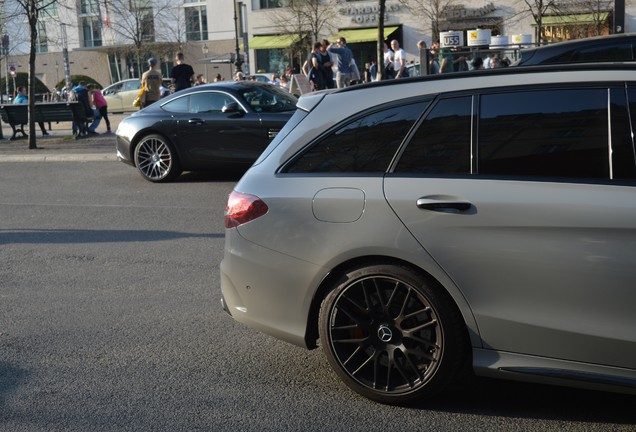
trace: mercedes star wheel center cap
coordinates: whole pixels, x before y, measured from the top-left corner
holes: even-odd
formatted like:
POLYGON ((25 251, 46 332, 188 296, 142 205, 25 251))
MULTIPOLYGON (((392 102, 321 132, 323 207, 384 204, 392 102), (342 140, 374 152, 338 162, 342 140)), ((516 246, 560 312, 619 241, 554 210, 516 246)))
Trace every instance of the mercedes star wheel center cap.
POLYGON ((378 329, 378 336, 381 341, 385 343, 387 343, 391 341, 393 335, 391 330, 388 326, 384 325, 381 325, 378 329))

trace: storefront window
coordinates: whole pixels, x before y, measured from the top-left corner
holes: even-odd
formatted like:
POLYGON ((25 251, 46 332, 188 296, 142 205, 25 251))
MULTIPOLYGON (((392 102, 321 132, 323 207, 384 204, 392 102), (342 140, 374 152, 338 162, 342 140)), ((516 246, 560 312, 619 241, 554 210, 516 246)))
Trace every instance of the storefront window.
MULTIPOLYGON (((547 15, 541 17, 540 40, 544 42, 554 42, 577 39, 610 34, 613 17, 611 11, 596 11, 592 13, 580 10, 576 13, 565 13, 558 15, 547 15)), ((535 27, 539 24, 535 22, 535 27)))
POLYGON ((287 65, 291 64, 289 54, 289 50, 285 49, 261 49, 256 51, 256 71, 261 71, 269 73, 272 72, 280 72, 284 71, 287 65))
POLYGON ((604 23, 584 25, 572 25, 554 26, 542 27, 541 32, 541 40, 544 42, 555 42, 578 39, 610 34, 610 23, 604 21, 604 23))

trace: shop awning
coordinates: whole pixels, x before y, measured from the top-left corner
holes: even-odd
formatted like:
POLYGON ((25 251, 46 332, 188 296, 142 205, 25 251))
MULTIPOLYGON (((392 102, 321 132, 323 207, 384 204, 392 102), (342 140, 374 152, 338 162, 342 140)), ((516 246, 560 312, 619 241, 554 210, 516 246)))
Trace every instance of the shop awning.
POLYGON ((299 40, 299 36, 296 34, 283 34, 281 35, 257 36, 252 37, 249 42, 249 49, 267 49, 288 48, 299 40))
MULTIPOLYGON (((608 18, 610 12, 605 12, 598 14, 578 14, 555 16, 542 16, 542 26, 555 26, 578 25, 585 25, 605 22, 608 18)), ((533 26, 537 25, 536 21, 533 26)))
MULTIPOLYGON (((344 37, 347 43, 348 44, 353 43, 368 42, 372 42, 377 40, 378 35, 378 31, 377 26, 376 28, 356 29, 352 29, 342 30, 338 32, 338 37, 344 37)), ((397 26, 384 27, 384 35, 386 39, 400 27, 397 26)))

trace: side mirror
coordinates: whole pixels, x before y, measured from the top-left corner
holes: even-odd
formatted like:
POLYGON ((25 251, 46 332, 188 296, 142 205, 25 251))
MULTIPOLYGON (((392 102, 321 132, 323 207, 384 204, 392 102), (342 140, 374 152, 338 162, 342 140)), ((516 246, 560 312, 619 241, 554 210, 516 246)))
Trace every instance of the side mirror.
POLYGON ((238 103, 234 102, 231 102, 223 106, 222 111, 224 113, 240 113, 241 111, 240 107, 239 107, 238 103))

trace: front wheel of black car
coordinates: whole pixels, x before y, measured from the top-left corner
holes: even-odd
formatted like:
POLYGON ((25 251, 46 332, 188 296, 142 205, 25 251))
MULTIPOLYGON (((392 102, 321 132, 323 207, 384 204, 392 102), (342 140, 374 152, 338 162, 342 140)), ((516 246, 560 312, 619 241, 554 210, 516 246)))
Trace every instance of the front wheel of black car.
POLYGON ((160 135, 153 134, 143 137, 135 149, 134 158, 135 164, 143 177, 152 182, 163 182, 171 180, 181 174, 181 171, 177 157, 173 148, 166 138, 160 135))
POLYGON ((349 270, 340 279, 322 303, 319 320, 320 340, 330 365, 349 387, 364 396, 381 403, 401 404, 431 396, 440 391, 458 375, 465 363, 467 344, 463 322, 457 309, 449 297, 420 274, 408 268, 394 265, 370 265, 349 270))

